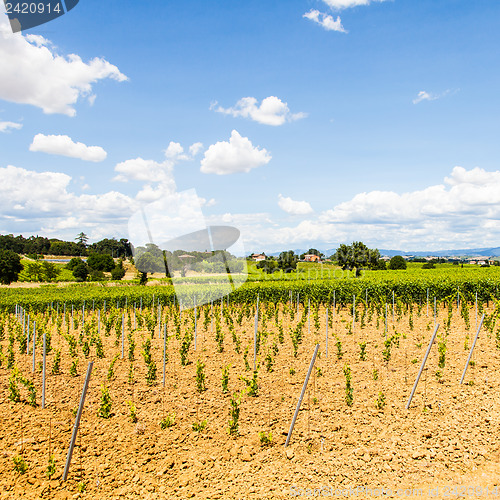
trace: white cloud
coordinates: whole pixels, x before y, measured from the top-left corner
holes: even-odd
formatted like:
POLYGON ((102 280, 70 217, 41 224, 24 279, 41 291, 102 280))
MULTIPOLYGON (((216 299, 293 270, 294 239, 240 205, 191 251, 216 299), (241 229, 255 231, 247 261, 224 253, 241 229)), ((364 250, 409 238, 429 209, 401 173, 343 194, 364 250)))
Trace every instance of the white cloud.
POLYGON ((119 173, 113 180, 124 182, 129 180, 145 182, 149 184, 152 183, 160 183, 165 186, 170 186, 171 190, 175 190, 175 182, 173 176, 173 162, 167 160, 160 163, 153 160, 147 160, 140 158, 127 160, 116 165, 114 170, 119 173))
POLYGON ((85 161, 98 162, 104 161, 107 157, 107 153, 102 147, 96 146, 88 146, 80 142, 74 142, 68 135, 51 135, 37 134, 34 138, 29 150, 33 152, 40 152, 80 159, 85 161))
POLYGON ((138 201, 151 203, 167 195, 171 195, 176 192, 176 185, 174 177, 174 167, 179 161, 192 161, 204 146, 199 142, 192 144, 189 148, 189 153, 185 153, 184 148, 178 143, 171 141, 166 149, 164 150, 165 160, 161 162, 153 160, 146 160, 142 158, 131 159, 118 163, 114 169, 118 174, 113 180, 122 182, 135 181, 144 182, 145 184, 135 197, 138 201))
POLYGON ((322 213, 316 218, 309 218, 293 226, 278 226, 270 220, 268 214, 227 214, 220 216, 221 222, 232 223, 240 229, 247 248, 272 251, 288 248, 307 248, 314 246, 324 249, 335 248, 340 243, 361 240, 371 247, 411 250, 430 250, 497 246, 500 239, 500 171, 486 171, 480 168, 467 170, 462 167, 455 167, 443 183, 407 193, 397 193, 389 191, 374 191, 360 194, 322 213))
POLYGON ((439 98, 435 95, 432 95, 425 91, 420 91, 417 97, 413 100, 413 104, 417 104, 425 100, 431 101, 439 98))
POLYGON ((76 235, 83 227, 107 234, 125 234, 126 222, 135 205, 135 201, 124 194, 114 191, 96 195, 83 194, 77 195, 70 190, 72 179, 68 174, 53 172, 36 172, 13 166, 8 166, 0 169, 0 223, 14 233, 49 234, 60 234, 64 231, 76 235))
POLYGON ((313 9, 303 15, 306 18, 315 22, 320 25, 325 29, 329 31, 335 31, 345 33, 347 33, 342 24, 340 17, 338 15, 336 20, 330 15, 326 14, 314 9, 313 9))
POLYGON ((292 215, 306 215, 311 213, 314 211, 309 203, 305 201, 297 201, 293 200, 289 197, 283 197, 280 193, 278 199, 278 204, 281 209, 286 212, 292 215))
POLYGON ((218 142, 210 146, 205 152, 204 157, 201 162, 201 173, 224 175, 240 172, 248 172, 253 169, 267 164, 271 160, 271 156, 266 149, 254 147, 249 139, 240 135, 236 130, 233 129, 229 142, 223 141, 218 142))
POLYGON ((0 99, 17 103, 34 105, 42 109, 46 114, 57 113, 73 116, 77 113, 74 107, 80 97, 88 97, 92 104, 95 97, 92 93, 92 85, 100 80, 110 78, 120 82, 127 80, 126 76, 120 72, 118 68, 102 58, 95 58, 86 63, 77 55, 71 54, 66 56, 57 54, 50 42, 41 36, 37 35, 28 35, 24 36, 19 33, 13 34, 8 23, 6 16, 0 16, 0 59, 2 63, 2 75, 0 79, 0 99))
POLYGON ((15 129, 18 130, 22 128, 22 124, 8 121, 3 121, 5 122, 0 121, 0 132, 8 132, 10 128, 11 129, 15 129))
POLYGON ((340 10, 354 7, 359 6, 368 5, 373 2, 382 2, 387 0, 323 0, 325 4, 327 4, 330 8, 340 10))
POLYGON ((447 89, 447 90, 441 93, 437 94, 433 94, 426 91, 420 91, 415 99, 412 100, 413 104, 417 104, 423 101, 433 101, 454 93, 458 92, 457 88, 456 90, 447 89))
POLYGON ((239 100, 234 107, 228 108, 217 106, 217 103, 212 104, 211 108, 218 112, 230 115, 236 117, 242 117, 249 118, 259 123, 274 126, 278 126, 282 125, 286 122, 292 122, 303 118, 308 115, 302 112, 296 113, 291 113, 287 103, 275 96, 271 96, 264 99, 259 106, 256 98, 252 97, 245 97, 239 100))

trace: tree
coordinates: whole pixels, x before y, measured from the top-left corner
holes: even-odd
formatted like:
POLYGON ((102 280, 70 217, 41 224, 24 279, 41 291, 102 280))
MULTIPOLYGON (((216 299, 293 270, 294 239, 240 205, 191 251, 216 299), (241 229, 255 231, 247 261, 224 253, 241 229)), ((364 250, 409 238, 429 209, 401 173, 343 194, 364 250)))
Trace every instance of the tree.
POLYGON ((407 268, 407 264, 405 260, 402 256, 398 255, 394 256, 390 260, 388 268, 392 270, 403 270, 407 268))
POLYGON ((136 249, 141 251, 136 253, 135 264, 138 271, 142 273, 141 280, 141 284, 147 282, 147 273, 165 272, 165 260, 163 252, 155 245, 151 244, 147 244, 145 249, 136 249))
POLYGON ((428 261, 430 262, 427 262, 422 265, 422 269, 434 269, 435 267, 434 263, 432 261, 428 261))
POLYGON ((77 280, 81 282, 86 281, 87 278, 89 274, 89 269, 86 263, 82 261, 76 265, 72 271, 74 276, 77 280))
POLYGON ((123 266, 123 262, 121 258, 117 264, 112 270, 111 272, 111 276, 113 280, 121 280, 125 275, 125 270, 123 266))
POLYGON ((266 259, 258 262, 256 266, 259 269, 261 269, 268 274, 270 274, 277 270, 278 266, 278 262, 273 259, 269 257, 266 257, 266 259))
POLYGON ((73 271, 79 264, 84 262, 81 258, 77 257, 74 257, 65 266, 67 270, 73 271))
POLYGON ((283 270, 287 273, 291 272, 297 268, 297 264, 298 258, 296 254, 291 250, 289 251, 281 252, 278 259, 278 268, 283 270))
POLYGON ((115 266, 115 262, 110 254, 100 254, 92 253, 87 260, 87 264, 92 270, 108 272, 111 272, 115 266))
POLYGON ((341 244, 335 253, 334 257, 343 270, 351 270, 356 269, 356 276, 361 276, 361 269, 368 266, 372 260, 376 259, 378 252, 370 254, 368 247, 361 242, 354 242, 350 245, 341 244))
POLYGON ((79 233, 75 239, 79 244, 84 246, 85 248, 87 245, 88 237, 85 233, 81 232, 82 233, 79 233))
POLYGON ((10 283, 17 281, 19 273, 23 270, 23 266, 19 255, 11 250, 0 249, 0 282, 3 284, 10 285, 10 283))

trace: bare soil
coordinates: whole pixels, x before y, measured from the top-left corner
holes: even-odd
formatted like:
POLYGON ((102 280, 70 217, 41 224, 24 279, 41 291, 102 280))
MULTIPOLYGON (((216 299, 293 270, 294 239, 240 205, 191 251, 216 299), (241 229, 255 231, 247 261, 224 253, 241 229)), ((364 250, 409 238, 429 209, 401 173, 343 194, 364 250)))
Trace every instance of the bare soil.
MULTIPOLYGON (((203 313, 198 321, 196 351, 192 342, 188 356, 191 363, 182 367, 173 320, 169 317, 165 388, 162 383, 163 340, 155 328, 152 352, 157 369, 156 385, 148 387, 142 349, 148 334, 143 328, 132 331, 135 340, 134 383, 129 382, 128 339, 124 343, 124 359, 121 359, 121 336, 113 330, 108 338, 101 329, 106 358, 96 359, 94 346, 87 360, 78 344, 78 376, 71 377, 68 343, 51 323, 52 347, 62 349, 61 375, 47 375, 46 409, 41 409, 41 346, 36 347, 36 373, 32 374, 32 355, 20 354, 17 341, 15 347, 16 364, 25 376, 33 379, 38 391, 36 409, 26 404, 27 391, 21 387, 21 403, 9 401, 9 371, 3 358, 0 380, 0 498, 108 498, 174 499, 179 498, 263 499, 324 496, 375 499, 385 487, 385 498, 479 498, 500 496, 499 399, 499 355, 494 336, 482 330, 463 385, 458 385, 466 360, 473 337, 475 318, 472 308, 470 330, 455 310, 447 338, 446 367, 439 369, 437 342, 433 347, 409 411, 404 408, 434 328, 434 320, 424 307, 419 317, 414 310, 412 331, 408 315, 388 321, 389 336, 399 332, 399 345, 393 343, 389 361, 384 361, 384 319, 374 317, 364 328, 357 321, 351 334, 352 315, 346 309, 335 314, 326 352, 325 310, 321 307, 319 331, 315 329, 313 314, 305 325, 303 341, 295 358, 289 332, 299 321, 280 311, 285 343, 280 344, 274 317, 258 324, 262 332, 258 376, 259 396, 242 395, 238 436, 228 434, 231 396, 247 387, 241 377, 252 378, 252 371, 245 370, 244 353, 248 346, 248 364, 253 365, 253 316, 243 319, 242 327, 236 324, 237 308, 232 312, 236 333, 241 341, 241 352, 237 354, 228 326, 223 321, 224 351, 219 353, 210 322, 205 330, 203 313), (87 364, 92 359, 94 366, 68 481, 61 480, 87 364), (284 444, 316 342, 320 350, 288 448, 284 444), (110 389, 113 416, 106 419, 98 416, 103 383, 110 389), (198 393, 195 377, 197 359, 205 363, 206 391, 198 393), (352 370, 353 406, 346 404, 346 382, 343 369, 347 362, 352 370), (265 357, 274 343, 279 347, 272 371, 266 371, 265 357), (222 368, 230 364, 229 393, 223 394, 221 384, 222 368), (28 466, 24 475, 14 471, 14 456, 22 456, 28 466), (56 472, 49 482, 46 473, 50 452, 55 456, 56 472), (272 445, 262 445, 258 432, 272 432, 272 445), (158 423, 169 414, 176 424, 163 430, 158 423), (112 358, 118 354, 112 380, 106 380, 112 358), (129 401, 136 405, 138 422, 131 422, 129 401), (193 424, 207 420, 207 428, 201 432, 193 431, 193 424), (360 342, 366 342, 366 360, 360 360, 360 342), (337 339, 341 342, 342 358, 337 357, 337 339)), ((192 326, 192 315, 182 313, 182 334, 192 326)), ((439 309, 438 318, 441 334, 448 311, 439 309)), ((9 332, 1 343, 6 358, 9 332)), ((47 362, 49 374, 55 357, 53 350, 47 362)))

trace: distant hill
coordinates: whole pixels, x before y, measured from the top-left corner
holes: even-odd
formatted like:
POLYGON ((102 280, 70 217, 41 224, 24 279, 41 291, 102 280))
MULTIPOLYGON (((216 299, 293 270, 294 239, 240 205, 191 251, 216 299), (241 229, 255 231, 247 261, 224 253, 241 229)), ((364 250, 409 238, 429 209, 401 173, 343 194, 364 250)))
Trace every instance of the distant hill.
MULTIPOLYGON (((422 257, 426 257, 430 256, 437 257, 475 257, 479 256, 492 257, 500 257, 500 247, 487 247, 483 248, 462 249, 452 250, 417 251, 406 252, 401 250, 379 249, 381 255, 384 256, 392 257, 396 255, 422 257)), ((336 252, 337 248, 324 250, 317 248, 327 256, 331 256, 336 252)), ((308 249, 295 249, 294 252, 298 255, 305 253, 308 249)), ((270 256, 279 256, 280 252, 274 252, 272 253, 265 253, 270 256)))

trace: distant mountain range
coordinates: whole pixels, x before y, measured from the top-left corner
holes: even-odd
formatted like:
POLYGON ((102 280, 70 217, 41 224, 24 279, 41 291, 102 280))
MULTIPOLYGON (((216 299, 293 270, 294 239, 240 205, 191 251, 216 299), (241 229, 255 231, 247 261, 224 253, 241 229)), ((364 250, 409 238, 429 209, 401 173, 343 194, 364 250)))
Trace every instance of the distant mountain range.
MULTIPOLYGON (((379 249, 381 256, 385 256, 392 257, 396 255, 422 257, 476 257, 480 256, 485 257, 500 257, 500 247, 489 247, 485 248, 476 248, 468 249, 446 250, 422 251, 407 252, 399 250, 379 249)), ((332 256, 336 251, 336 247, 335 249, 319 250, 327 256, 332 256)), ((299 255, 305 253, 309 249, 297 249, 293 251, 299 255)), ((278 256, 281 252, 273 252, 266 255, 274 256, 278 256)))

